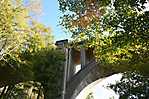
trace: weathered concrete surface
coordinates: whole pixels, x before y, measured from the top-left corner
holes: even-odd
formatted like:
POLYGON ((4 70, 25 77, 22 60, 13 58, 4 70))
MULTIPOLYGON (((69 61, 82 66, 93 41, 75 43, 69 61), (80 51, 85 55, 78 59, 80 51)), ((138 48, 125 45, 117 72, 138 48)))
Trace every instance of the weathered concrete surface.
POLYGON ((106 79, 104 78, 100 79, 99 79, 86 86, 77 96, 76 99, 86 99, 88 95, 94 92, 94 88, 98 85, 104 80, 106 79))
POLYGON ((100 64, 101 63, 97 63, 94 61, 92 61, 83 68, 75 75, 68 81, 70 82, 67 82, 66 90, 65 99, 75 99, 80 92, 87 86, 93 82, 97 80, 102 79, 111 75, 115 74, 115 72, 107 72, 105 71, 104 73, 103 68, 100 64))
POLYGON ((96 62, 94 61, 93 61, 88 64, 75 75, 68 81, 70 82, 67 82, 66 92, 65 99, 75 99, 76 97, 81 91, 82 90, 88 85, 96 80, 100 78, 99 71, 99 69, 96 62))
POLYGON ((75 99, 80 92, 88 85, 93 82, 104 77, 106 77, 115 73, 114 72, 111 68, 106 73, 107 69, 108 68, 104 68, 103 70, 103 66, 102 66, 96 62, 95 61, 94 55, 93 52, 94 48, 85 48, 81 47, 80 49, 76 49, 72 47, 66 47, 68 40, 61 40, 56 42, 56 45, 60 47, 57 48, 66 49, 67 49, 66 57, 66 61, 64 77, 65 78, 63 84, 64 82, 63 88, 63 92, 62 94, 63 98, 61 99, 75 99), (75 70, 76 70, 76 66, 78 65, 81 64, 81 69, 80 71, 76 73, 75 70))

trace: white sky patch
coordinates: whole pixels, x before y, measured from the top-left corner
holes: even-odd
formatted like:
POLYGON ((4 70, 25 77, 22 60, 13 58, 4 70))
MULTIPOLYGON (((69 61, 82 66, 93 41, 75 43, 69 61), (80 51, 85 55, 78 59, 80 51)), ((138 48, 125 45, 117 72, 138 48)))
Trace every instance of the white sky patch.
POLYGON ((146 1, 148 2, 143 5, 146 7, 144 10, 145 11, 149 11, 149 0, 146 1))
POLYGON ((109 36, 109 32, 105 31, 103 33, 104 36, 109 36))
POLYGON ((81 64, 77 65, 75 67, 75 74, 81 70, 81 64))
POLYGON ((114 75, 113 75, 109 77, 102 79, 100 79, 88 85, 88 86, 84 88, 76 98, 77 99, 85 99, 89 93, 92 93, 94 98, 95 99, 108 99, 110 98, 115 99, 119 99, 119 95, 118 95, 111 89, 104 86, 106 86, 110 84, 114 84, 121 79, 122 75, 123 74, 116 74, 114 75))
POLYGON ((104 88, 105 87, 99 87, 94 90, 93 91, 93 95, 94 99, 111 99, 109 98, 114 99, 119 99, 119 96, 115 94, 115 92, 113 90, 104 88))

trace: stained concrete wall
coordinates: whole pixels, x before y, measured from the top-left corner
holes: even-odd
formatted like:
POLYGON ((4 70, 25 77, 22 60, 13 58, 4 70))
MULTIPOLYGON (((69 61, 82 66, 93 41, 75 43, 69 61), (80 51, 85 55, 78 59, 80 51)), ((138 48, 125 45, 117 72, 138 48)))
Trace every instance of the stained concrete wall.
POLYGON ((77 48, 77 50, 73 48, 69 48, 69 52, 68 56, 69 56, 68 60, 69 63, 67 67, 68 67, 67 70, 67 78, 66 87, 65 98, 63 99, 75 99, 77 95, 81 92, 81 90, 94 81, 98 79, 99 75, 98 69, 96 65, 97 65, 97 63, 94 58, 93 55, 93 50, 91 49, 87 50, 89 49, 82 48, 78 50, 77 48), (75 74, 75 67, 77 64, 81 64, 81 70, 75 74))
POLYGON ((94 61, 90 63, 79 72, 70 79, 69 82, 67 82, 65 99, 75 99, 77 95, 81 92, 81 90, 91 83, 98 79, 99 79, 100 76, 98 70, 97 63, 94 61))
POLYGON ((93 56, 93 49, 88 49, 84 48, 78 49, 77 50, 73 48, 63 48, 68 41, 66 40, 61 40, 63 41, 59 41, 55 44, 60 47, 59 48, 63 49, 67 49, 68 53, 67 51, 65 70, 64 77, 64 81, 63 90, 64 88, 62 95, 62 99, 75 99, 78 94, 88 85, 96 80, 100 78, 99 69, 95 60, 93 56), (75 66, 79 64, 81 64, 81 70, 75 74, 75 66))

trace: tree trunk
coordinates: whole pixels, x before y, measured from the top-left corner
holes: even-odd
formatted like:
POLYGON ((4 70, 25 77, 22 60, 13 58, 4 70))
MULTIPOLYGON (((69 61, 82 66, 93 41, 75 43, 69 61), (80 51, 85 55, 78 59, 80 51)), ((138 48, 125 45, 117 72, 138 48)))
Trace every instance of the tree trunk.
POLYGON ((42 86, 40 86, 39 89, 37 99, 39 99, 41 95, 41 90, 42 86))
POLYGON ((53 96, 56 94, 53 93, 52 95, 51 91, 52 93, 51 88, 50 90, 47 86, 43 86, 43 89, 44 99, 57 99, 53 96))
POLYGON ((49 94, 48 91, 45 87, 43 92, 44 96, 44 99, 51 99, 50 94, 49 96, 50 92, 49 94))

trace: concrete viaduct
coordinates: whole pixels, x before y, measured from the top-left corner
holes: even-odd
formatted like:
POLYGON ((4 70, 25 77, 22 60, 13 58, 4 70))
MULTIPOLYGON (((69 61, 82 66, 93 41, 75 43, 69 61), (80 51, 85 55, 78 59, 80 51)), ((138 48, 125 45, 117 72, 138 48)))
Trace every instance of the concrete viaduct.
POLYGON ((63 87, 62 98, 60 99, 75 99, 80 92, 88 85, 97 80, 101 78, 103 76, 98 72, 100 71, 100 67, 98 63, 96 62, 94 57, 93 56, 93 49, 87 49, 83 47, 79 48, 81 49, 76 49, 72 47, 68 47, 67 44, 68 44, 68 40, 60 40, 62 41, 57 41, 56 44, 60 49, 64 50, 66 58, 66 60, 64 70, 64 74, 63 87))

